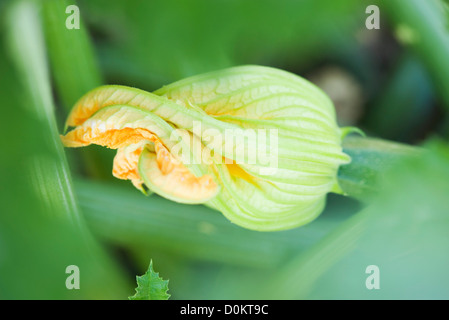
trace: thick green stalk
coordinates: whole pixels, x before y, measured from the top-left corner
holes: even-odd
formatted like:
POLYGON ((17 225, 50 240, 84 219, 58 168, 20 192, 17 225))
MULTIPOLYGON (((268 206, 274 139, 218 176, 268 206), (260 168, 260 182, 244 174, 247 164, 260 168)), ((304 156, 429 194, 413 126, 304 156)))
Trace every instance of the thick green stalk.
POLYGON ((343 166, 339 169, 338 176, 338 181, 340 186, 346 195, 361 200, 367 200, 372 194, 376 193, 376 186, 380 179, 382 179, 382 174, 398 161, 408 156, 415 156, 419 154, 421 149, 407 145, 374 138, 354 137, 351 136, 344 139, 343 146, 344 152, 351 156, 351 163, 343 166))

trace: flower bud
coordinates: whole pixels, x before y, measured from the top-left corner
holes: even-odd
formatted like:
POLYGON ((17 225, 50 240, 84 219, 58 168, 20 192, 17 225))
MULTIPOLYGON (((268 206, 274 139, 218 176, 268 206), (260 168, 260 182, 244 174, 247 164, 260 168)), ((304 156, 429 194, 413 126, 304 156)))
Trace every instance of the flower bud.
POLYGON ((339 192, 336 175, 339 166, 349 162, 349 157, 342 152, 341 142, 342 130, 337 126, 333 104, 321 90, 306 80, 282 70, 257 66, 241 66, 191 77, 171 84, 151 93, 133 88, 120 86, 104 86, 87 93, 74 107, 68 118, 66 126, 76 127, 61 138, 67 147, 85 146, 93 143, 118 150, 114 162, 113 174, 118 178, 131 180, 138 189, 144 190, 143 186, 164 197, 181 203, 203 203, 220 211, 231 221, 246 228, 263 231, 271 231, 293 228, 312 221, 322 212, 328 191, 339 192))

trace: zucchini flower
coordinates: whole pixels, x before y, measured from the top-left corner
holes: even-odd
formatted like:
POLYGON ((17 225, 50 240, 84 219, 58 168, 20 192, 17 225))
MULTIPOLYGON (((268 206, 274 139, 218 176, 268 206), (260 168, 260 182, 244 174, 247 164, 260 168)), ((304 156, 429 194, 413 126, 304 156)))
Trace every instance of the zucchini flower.
POLYGON ((113 175, 118 178, 131 180, 135 187, 144 192, 149 190, 173 201, 191 204, 204 204, 222 212, 230 221, 245 228, 262 231, 273 231, 293 228, 310 222, 323 211, 327 192, 340 192, 336 177, 339 166, 349 162, 349 157, 341 151, 342 130, 337 126, 334 105, 321 90, 303 78, 281 70, 258 66, 241 66, 191 77, 168 85, 152 93, 129 87, 113 85, 99 87, 88 93, 77 102, 67 120, 66 127, 75 127, 61 138, 66 147, 79 147, 95 144, 118 150, 113 162, 113 175))

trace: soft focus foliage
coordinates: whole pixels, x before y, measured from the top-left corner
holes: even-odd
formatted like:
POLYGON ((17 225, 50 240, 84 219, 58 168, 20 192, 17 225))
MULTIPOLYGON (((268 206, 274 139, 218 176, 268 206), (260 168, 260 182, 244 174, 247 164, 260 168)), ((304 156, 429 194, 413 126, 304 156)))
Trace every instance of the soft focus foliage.
POLYGON ((170 294, 176 299, 247 298, 364 298, 449 298, 447 220, 449 109, 449 55, 448 14, 441 0, 399 0, 371 1, 380 6, 381 30, 366 30, 366 2, 354 0, 251 0, 131 1, 107 0, 77 0, 81 14, 81 30, 65 29, 66 8, 73 0, 10 0, 0 2, 0 91, 1 111, 0 204, 0 298, 80 299, 125 298, 133 293, 136 275, 145 273, 152 258, 163 277, 170 280, 170 294), (204 206, 178 204, 154 195, 146 198, 129 184, 111 178, 114 153, 95 147, 64 151, 57 134, 63 130, 68 111, 83 94, 103 84, 134 86, 152 92, 165 84, 193 75, 243 64, 255 64, 279 68, 300 75, 326 90, 336 106, 338 123, 359 127, 369 136, 405 143, 410 146, 373 139, 343 140, 343 151, 352 158, 352 163, 342 167, 338 174, 342 190, 364 202, 333 194, 328 196, 324 213, 311 223, 293 230, 265 233, 244 229, 232 224, 220 214, 204 206), (64 285, 67 265, 78 265, 81 272, 81 290, 67 290, 64 285), (365 285, 367 265, 377 265, 380 269, 380 290, 368 290, 365 285), (440 136, 439 142, 428 142, 434 136, 440 136), (422 153, 411 147, 423 145, 422 153), (392 172, 387 168, 396 163, 392 172))

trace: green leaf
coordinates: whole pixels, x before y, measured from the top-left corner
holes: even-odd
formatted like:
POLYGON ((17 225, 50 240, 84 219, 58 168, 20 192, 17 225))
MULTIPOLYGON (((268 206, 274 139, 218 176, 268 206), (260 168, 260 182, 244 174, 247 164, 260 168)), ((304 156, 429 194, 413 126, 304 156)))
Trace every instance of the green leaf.
POLYGON ((137 276, 136 279, 138 286, 136 289, 136 293, 134 296, 130 296, 128 300, 167 300, 170 298, 170 294, 167 293, 168 289, 168 280, 164 280, 159 277, 159 273, 155 272, 152 265, 152 261, 151 259, 149 267, 146 273, 142 276, 137 276))

